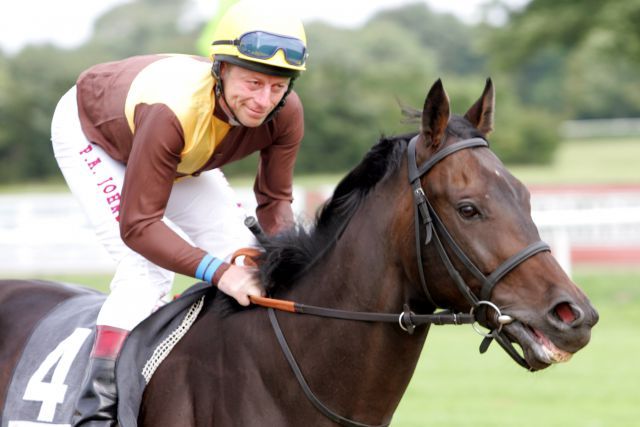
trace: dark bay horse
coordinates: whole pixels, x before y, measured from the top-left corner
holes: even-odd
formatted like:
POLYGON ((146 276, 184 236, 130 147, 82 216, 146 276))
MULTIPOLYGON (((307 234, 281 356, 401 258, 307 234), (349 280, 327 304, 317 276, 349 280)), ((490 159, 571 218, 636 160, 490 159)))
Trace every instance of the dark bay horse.
MULTIPOLYGON (((440 308, 472 314, 490 333, 483 346, 495 339, 519 363, 532 372, 564 360, 586 345, 599 316, 579 288, 568 278, 540 238, 530 215, 529 193, 488 148, 486 138, 493 126, 494 90, 490 79, 478 101, 462 116, 450 115, 448 98, 439 79, 432 87, 419 114, 421 129, 418 134, 381 139, 339 184, 310 231, 301 228, 263 241, 260 273, 271 297, 347 313, 347 320, 269 310, 261 307, 238 309, 223 295, 208 298, 197 320, 156 371, 145 390, 138 419, 140 426, 277 426, 388 425, 410 381, 428 333, 431 313, 440 308), (396 321, 348 320, 356 312, 396 321)), ((30 282, 0 285, 0 357, 3 364, 0 391, 6 388, 5 368, 15 361, 25 334, 47 307, 73 294, 72 290, 30 282)), ((445 322, 457 319, 444 313, 445 322)))

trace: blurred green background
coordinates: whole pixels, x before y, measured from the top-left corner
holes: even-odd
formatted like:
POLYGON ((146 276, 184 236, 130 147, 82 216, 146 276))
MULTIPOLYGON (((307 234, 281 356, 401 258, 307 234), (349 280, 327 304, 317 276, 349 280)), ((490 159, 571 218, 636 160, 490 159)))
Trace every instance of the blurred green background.
MULTIPOLYGON (((491 138, 492 147, 515 175, 528 184, 611 184, 640 185, 640 132, 637 124, 577 136, 566 128, 567 123, 597 123, 596 119, 640 118, 640 0, 532 0, 515 9, 500 0, 487 1, 483 20, 472 24, 430 8, 428 0, 382 10, 358 27, 346 28, 319 21, 305 23, 311 53, 307 71, 294 87, 304 102, 306 131, 296 168, 296 182, 310 188, 333 183, 357 163, 379 136, 415 130, 401 122, 399 102, 420 109, 429 85, 441 77, 456 113, 463 113, 480 94, 486 77, 491 76, 497 89, 496 129, 491 138)), ((601 313, 601 322, 594 328, 592 343, 567 363, 532 375, 514 364, 497 346, 484 355, 477 354, 480 338, 467 327, 433 327, 415 376, 391 425, 401 427, 434 426, 636 426, 640 419, 640 369, 636 358, 640 348, 640 265, 576 265, 573 276, 601 313)), ((96 20, 91 37, 81 46, 67 49, 44 43, 29 45, 14 53, 0 52, 0 193, 67 192, 50 148, 50 120, 56 103, 82 70, 93 64, 139 54, 159 52, 200 53, 196 43, 206 24, 205 19, 185 26, 181 18, 189 4, 186 0, 137 0, 114 6, 96 20)), ((17 275, 78 283, 107 291, 109 274, 55 275, 33 271, 17 275)), ((257 164, 255 156, 224 168, 236 185, 249 185, 257 164)), ((178 276, 175 292, 182 290, 194 280, 178 276)))
MULTIPOLYGON (((507 164, 550 164, 563 140, 561 125, 564 120, 640 117, 640 37, 638 30, 640 0, 570 1, 534 0, 513 12, 499 1, 490 1, 484 10, 487 17, 503 16, 500 25, 489 19, 475 23, 464 22, 452 15, 435 12, 424 0, 383 9, 356 28, 346 28, 319 21, 305 22, 310 53, 307 70, 294 86, 305 104, 306 131, 296 168, 296 175, 331 172, 340 174, 351 168, 380 135, 404 132, 416 128, 402 124, 398 102, 420 109, 427 90, 436 79, 441 77, 451 98, 453 111, 462 114, 481 93, 486 77, 493 77, 497 93, 496 132, 491 136, 493 148, 507 164)), ((14 53, 0 52, 0 183, 35 181, 61 181, 49 144, 51 115, 59 98, 72 86, 79 73, 93 64, 139 54, 173 52, 198 54, 197 41, 207 22, 192 21, 186 26, 183 17, 193 2, 185 0, 136 0, 114 6, 99 17, 88 40, 76 48, 62 48, 46 43, 28 45, 14 53)), ((255 157, 224 168, 228 175, 253 174, 255 157)))

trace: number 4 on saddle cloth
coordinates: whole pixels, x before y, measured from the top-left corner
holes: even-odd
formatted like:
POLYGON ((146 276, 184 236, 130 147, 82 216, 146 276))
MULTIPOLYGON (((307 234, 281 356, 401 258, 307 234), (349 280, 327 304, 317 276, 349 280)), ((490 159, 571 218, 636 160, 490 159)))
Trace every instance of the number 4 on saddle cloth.
MULTIPOLYGON (((11 384, 0 417, 0 427, 32 427, 41 426, 70 427, 74 409, 95 335, 95 323, 99 310, 105 299, 106 295, 88 291, 62 302, 47 314, 36 326, 26 344, 12 377, 11 384)), ((205 296, 212 297, 216 290, 211 284, 198 283, 170 303, 162 307, 136 327, 129 335, 117 361, 116 372, 118 395, 118 419, 121 427, 136 426, 142 394, 154 371, 195 320, 204 302, 205 296)))

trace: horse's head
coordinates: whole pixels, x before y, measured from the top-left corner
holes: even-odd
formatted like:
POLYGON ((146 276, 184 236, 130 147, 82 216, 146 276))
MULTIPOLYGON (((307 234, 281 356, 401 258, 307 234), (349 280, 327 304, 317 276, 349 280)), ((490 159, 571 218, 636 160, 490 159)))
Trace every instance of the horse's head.
MULTIPOLYGON (((490 328, 498 330, 496 310, 514 320, 503 326, 502 345, 510 346, 509 341, 517 343, 522 349, 529 368, 533 370, 543 369, 553 363, 568 360, 572 354, 589 343, 591 327, 598 321, 598 315, 585 295, 568 277, 540 239, 530 211, 530 194, 522 183, 508 172, 500 160, 482 142, 493 129, 494 90, 490 78, 481 96, 462 117, 450 114, 449 99, 439 79, 427 95, 421 117, 421 131, 415 142, 415 172, 414 193, 420 186, 426 195, 426 203, 417 210, 423 224, 432 220, 436 225, 431 233, 420 228, 422 245, 427 238, 432 243, 423 248, 426 282, 430 299, 438 306, 466 311, 472 306, 487 312, 483 323, 490 328), (472 293, 465 298, 463 286, 433 286, 430 279, 447 274, 446 262, 438 260, 442 255, 446 253, 472 293), (463 141, 477 141, 466 148, 454 149, 463 141), (477 301, 489 301, 498 308, 485 304, 477 305, 477 301), (441 251, 437 250, 438 241, 442 242, 441 251)), ((413 160, 409 157, 410 174, 413 160)))

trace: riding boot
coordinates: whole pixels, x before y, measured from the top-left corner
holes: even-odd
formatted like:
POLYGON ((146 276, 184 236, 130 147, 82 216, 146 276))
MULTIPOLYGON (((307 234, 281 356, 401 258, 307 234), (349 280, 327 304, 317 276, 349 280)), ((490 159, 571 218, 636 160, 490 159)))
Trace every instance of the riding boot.
POLYGON ((73 423, 73 427, 117 427, 117 395, 115 377, 115 362, 129 331, 118 328, 98 324, 94 344, 89 361, 87 372, 76 406, 73 423))

